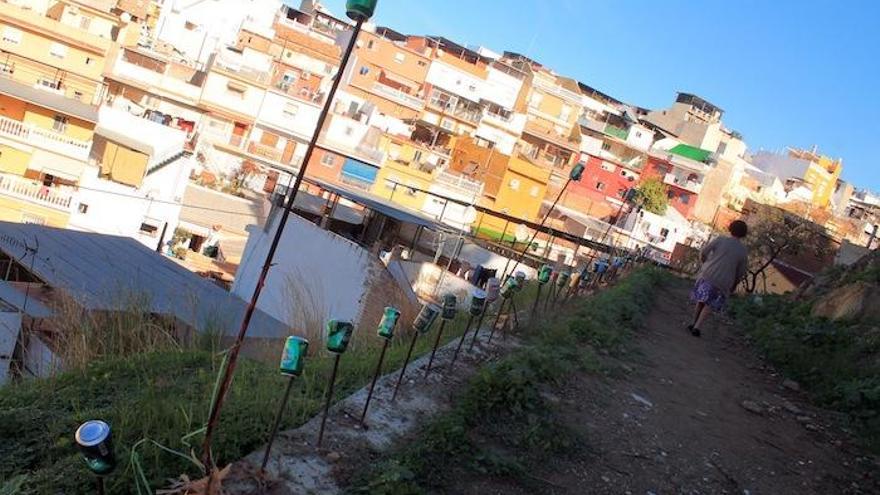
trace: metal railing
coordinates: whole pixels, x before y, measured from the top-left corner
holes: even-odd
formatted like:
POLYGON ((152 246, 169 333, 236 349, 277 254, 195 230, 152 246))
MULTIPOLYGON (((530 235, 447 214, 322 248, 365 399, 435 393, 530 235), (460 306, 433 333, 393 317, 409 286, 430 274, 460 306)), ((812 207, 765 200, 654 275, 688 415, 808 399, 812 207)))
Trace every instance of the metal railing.
POLYGON ((36 203, 47 207, 64 211, 68 211, 72 200, 72 195, 54 187, 46 186, 38 182, 34 181, 18 176, 7 174, 0 174, 0 194, 36 203))
POLYGON ((422 99, 415 97, 404 92, 378 82, 373 84, 373 92, 385 97, 392 99, 403 105, 416 109, 420 109, 424 107, 425 103, 422 99))
POLYGON ((88 160, 92 142, 73 138, 57 132, 41 128, 41 127, 0 116, 0 134, 9 137, 23 141, 29 144, 65 155, 83 161, 88 160))

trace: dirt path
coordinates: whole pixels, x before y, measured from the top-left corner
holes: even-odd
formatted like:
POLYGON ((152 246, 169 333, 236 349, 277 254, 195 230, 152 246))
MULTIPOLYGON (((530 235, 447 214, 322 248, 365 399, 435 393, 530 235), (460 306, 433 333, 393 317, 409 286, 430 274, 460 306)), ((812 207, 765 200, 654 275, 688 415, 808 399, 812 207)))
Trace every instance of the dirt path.
MULTIPOLYGON (((560 420, 582 435, 584 446, 568 459, 548 460, 530 469, 538 478, 546 481, 546 493, 609 494, 773 494, 822 495, 879 493, 876 461, 863 457, 835 427, 832 415, 808 406, 804 395, 763 364, 729 323, 714 319, 701 340, 690 336, 683 328, 688 314, 686 282, 678 281, 662 289, 644 327, 636 334, 636 352, 618 364, 624 371, 614 378, 580 377, 555 399, 560 420)), ((457 484, 456 493, 535 493, 496 479, 468 479, 457 484)))

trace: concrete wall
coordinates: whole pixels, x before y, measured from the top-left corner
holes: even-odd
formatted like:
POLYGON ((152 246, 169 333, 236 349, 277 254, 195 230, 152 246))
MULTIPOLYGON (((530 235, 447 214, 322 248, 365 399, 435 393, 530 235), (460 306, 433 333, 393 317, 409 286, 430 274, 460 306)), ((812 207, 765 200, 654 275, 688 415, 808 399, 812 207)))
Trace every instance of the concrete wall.
MULTIPOLYGON (((258 307, 269 315, 298 329, 306 330, 305 325, 318 325, 330 318, 350 320, 357 323, 362 314, 364 298, 368 287, 368 272, 377 260, 368 252, 356 244, 320 228, 296 215, 292 215, 283 232, 281 243, 274 260, 275 264, 267 278, 258 307)), ((232 289, 234 294, 247 299, 252 295, 278 219, 277 214, 271 221, 273 226, 268 233, 254 226, 249 227, 250 234, 232 289)))
POLYGON ((310 138, 317 124, 320 108, 316 105, 269 90, 265 96, 265 100, 260 108, 258 119, 260 123, 274 127, 285 131, 303 139, 310 138))

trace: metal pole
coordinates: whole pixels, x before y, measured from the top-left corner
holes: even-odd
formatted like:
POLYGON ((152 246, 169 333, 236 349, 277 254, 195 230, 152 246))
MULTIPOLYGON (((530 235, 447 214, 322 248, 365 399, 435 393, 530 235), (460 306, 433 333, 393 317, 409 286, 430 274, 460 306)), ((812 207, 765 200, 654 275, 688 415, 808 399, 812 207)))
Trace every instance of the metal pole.
POLYGON ((412 354, 415 345, 418 337, 418 332, 413 328, 413 336, 407 354, 406 358, 398 378, 392 397, 393 402, 396 398, 412 354))
POLYGON ((365 423, 365 419, 378 377, 379 377, 384 359, 390 340, 385 338, 384 341, 377 365, 369 390, 360 421, 361 426, 363 427, 365 423))
POLYGON ((424 376, 427 379, 430 373, 435 356, 437 350, 439 346, 441 340, 442 334, 445 328, 447 321, 445 318, 441 322, 435 341, 424 376))
POLYGON ((530 315, 530 320, 533 320, 537 309, 538 304, 540 300, 541 294, 542 289, 544 284, 539 283, 537 289, 535 298, 532 307, 530 315))
POLYGON ((335 356, 334 363, 329 381, 321 424, 320 425, 317 443, 317 447, 321 448, 325 426, 325 425, 333 395, 334 387, 341 355, 338 352, 335 356))
POLYGON ((261 465, 260 472, 264 472, 269 459, 271 449, 282 419, 292 388, 294 381, 293 377, 290 377, 282 400, 275 418, 269 441, 267 445, 261 465))
POLYGON ((209 487, 213 478, 214 461, 211 450, 213 436, 219 422, 220 413, 234 375, 241 346, 246 335, 257 304, 282 236, 283 230, 293 209, 298 190, 303 180, 311 158, 330 110, 334 98, 364 22, 362 19, 356 22, 351 38, 341 60, 340 67, 333 82, 294 183, 289 190, 286 204, 273 238, 252 296, 247 306, 235 341, 229 350, 228 359, 217 393, 211 406, 203 444, 203 460, 206 474, 210 474, 209 487))
POLYGON ((514 296, 512 296, 511 295, 509 315, 510 314, 512 313, 514 322, 514 329, 519 329, 518 310, 515 303, 514 296))
POLYGON ((474 315, 470 314, 463 334, 455 351, 452 359, 450 365, 450 371, 453 367, 457 359, 466 337, 472 325, 474 319, 474 315))
POLYGON ((96 491, 97 495, 104 495, 105 491, 105 486, 103 477, 99 476, 96 479, 96 491))
POLYGON ((476 326, 473 337, 469 346, 468 352, 472 351, 476 341, 484 319, 486 314, 488 311, 489 305, 488 300, 484 305, 476 326))
POLYGON ((165 222, 157 245, 156 250, 157 254, 162 252, 162 245, 163 245, 168 226, 168 222, 165 222))
POLYGON ((526 244, 520 254, 518 255, 517 260, 512 270, 514 273, 524 257, 528 249, 532 244, 540 231, 544 226, 550 215, 560 200, 569 185, 573 180, 569 177, 552 204, 551 207, 544 216, 539 226, 535 231, 530 240, 526 244))
POLYGON ((487 341, 487 345, 490 344, 500 319, 505 307, 508 300, 503 298, 502 301, 494 321, 487 341))

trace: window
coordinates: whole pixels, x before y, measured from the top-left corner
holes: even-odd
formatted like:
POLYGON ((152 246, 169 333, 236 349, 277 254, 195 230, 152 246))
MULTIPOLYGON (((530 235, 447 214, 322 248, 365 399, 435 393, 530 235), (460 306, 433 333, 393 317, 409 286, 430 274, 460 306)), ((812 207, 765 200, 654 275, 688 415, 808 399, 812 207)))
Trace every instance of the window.
POLYGON ((86 57, 85 60, 85 65, 91 65, 93 61, 94 60, 90 57, 86 57))
POLYGON ((375 40, 370 40, 367 45, 367 49, 370 50, 372 50, 373 49, 375 44, 374 41, 375 40))
POLYGON ((158 226, 145 222, 141 224, 139 229, 140 233, 145 234, 152 236, 156 236, 158 232, 158 226))
POLYGON ((75 90, 74 93, 74 99, 79 100, 77 101, 82 101, 84 95, 81 91, 75 90))
POLYGON ((354 132, 354 128, 351 126, 347 126, 344 132, 346 137, 349 137, 353 136, 354 132))
POLYGON ((299 106, 290 102, 286 103, 282 112, 283 112, 284 117, 289 118, 295 118, 299 110, 299 106))
POLYGON ((397 52, 394 58, 396 63, 403 63, 405 60, 405 56, 403 53, 399 52, 397 52))
POLYGON ((684 204, 689 204, 690 199, 690 195, 683 193, 682 193, 679 198, 681 203, 684 204))
POLYGON ((601 169, 607 172, 614 172, 615 168, 613 165, 607 162, 603 161, 601 165, 601 169))
POLYGON ((602 146, 602 150, 607 151, 611 151, 611 144, 607 142, 603 142, 602 146))
POLYGON ((520 187, 520 180, 518 179, 511 179, 509 182, 509 188, 515 191, 518 191, 520 187))
POLYGON ((642 135, 641 131, 636 131, 635 133, 635 137, 637 138, 641 138, 642 136, 642 135))
POLYGON ((364 66, 362 66, 359 71, 359 74, 362 76, 368 75, 370 71, 368 67, 364 66))
POLYGON ((329 167, 333 167, 335 164, 335 156, 331 154, 327 153, 326 153, 322 156, 321 163, 324 165, 329 167))
POLYGON ((606 187, 606 185, 602 182, 601 181, 596 183, 596 189, 600 191, 604 191, 606 187))
POLYGON ((90 26, 91 20, 91 18, 84 16, 80 18, 79 27, 80 29, 84 30, 88 30, 90 26))
POLYGON ((723 155, 725 152, 727 147, 727 143, 721 142, 718 147, 717 152, 719 155, 723 155))
POLYGON ((538 197, 540 192, 540 188, 537 186, 532 186, 530 189, 529 195, 536 198, 538 197))
POLYGON ((669 230, 666 228, 662 228, 660 231, 660 235, 663 240, 666 240, 669 234, 669 230))
POLYGON ((560 112, 559 117, 562 120, 568 120, 571 114, 572 110, 572 108, 568 105, 562 105, 560 112))
POLYGON ((88 204, 83 203, 79 203, 78 207, 77 208, 79 213, 81 214, 85 214, 88 212, 89 206, 88 204))
POLYGON ((54 57, 59 58, 64 58, 67 52, 67 48, 65 45, 55 42, 50 45, 49 53, 54 57))
POLYGON ((53 80, 40 77, 37 82, 38 86, 43 87, 41 88, 48 89, 57 90, 59 85, 53 80))
POLYGON ((66 131, 68 122, 68 117, 60 115, 55 115, 53 121, 53 130, 57 132, 61 132, 62 133, 66 131))
POLYGON ((22 37, 22 32, 19 30, 9 26, 5 26, 3 30, 2 41, 14 44, 20 44, 22 37))
POLYGON ((532 93, 529 98, 529 107, 534 108, 538 108, 544 96, 540 93, 532 93))
POLYGON ((420 60, 417 62, 418 66, 422 67, 426 67, 427 66, 427 62, 423 60, 420 60))

